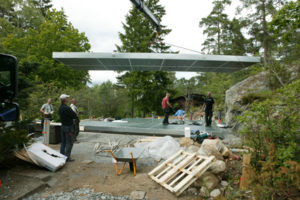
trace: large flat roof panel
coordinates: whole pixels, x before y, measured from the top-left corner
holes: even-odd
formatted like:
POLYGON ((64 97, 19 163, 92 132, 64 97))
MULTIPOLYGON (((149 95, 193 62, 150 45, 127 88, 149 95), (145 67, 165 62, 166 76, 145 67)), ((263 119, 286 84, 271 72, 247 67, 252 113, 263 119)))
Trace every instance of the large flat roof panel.
POLYGON ((260 57, 242 56, 209 55, 193 54, 179 54, 157 53, 104 53, 82 52, 53 52, 53 58, 77 70, 112 70, 129 71, 133 70, 144 71, 178 71, 201 72, 233 72, 260 62, 260 57))

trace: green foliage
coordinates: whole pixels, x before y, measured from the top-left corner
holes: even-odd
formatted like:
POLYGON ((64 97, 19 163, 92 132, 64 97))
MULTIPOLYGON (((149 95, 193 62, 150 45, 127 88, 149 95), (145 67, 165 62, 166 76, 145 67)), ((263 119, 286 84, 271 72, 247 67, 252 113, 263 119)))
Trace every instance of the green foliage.
POLYGON ((289 63, 281 63, 277 61, 271 61, 273 62, 269 62, 268 65, 265 66, 266 70, 268 70, 270 75, 269 78, 269 87, 272 89, 274 89, 282 87, 291 82, 300 78, 300 61, 296 61, 289 63))
POLYGON ((270 98, 270 95, 264 92, 265 93, 250 93, 242 97, 241 101, 242 105, 246 105, 251 104, 255 102, 262 101, 266 100, 269 96, 270 98))
MULTIPOLYGON (((135 116, 135 109, 136 107, 139 114, 143 116, 152 112, 153 111, 161 115, 161 100, 171 84, 170 73, 164 72, 132 71, 134 72, 126 72, 118 76, 118 86, 126 89, 128 97, 131 101, 131 117, 135 116)), ((117 47, 119 52, 160 52, 164 53, 168 51, 170 47, 164 43, 163 39, 171 30, 162 25, 158 37, 156 37, 156 28, 148 18, 137 9, 134 6, 129 12, 129 13, 126 17, 126 24, 123 24, 124 33, 119 33, 119 35, 122 45, 117 47)), ((157 19, 161 20, 165 13, 165 9, 160 5, 158 0, 148 0, 144 2, 148 8, 152 11, 157 19)))
POLYGON ((174 88, 176 88, 176 92, 174 96, 183 96, 189 94, 197 93, 199 88, 198 89, 198 84, 197 77, 193 77, 188 80, 184 78, 178 79, 180 80, 175 80, 174 85, 175 83, 174 88))
POLYGON ((41 118, 40 108, 45 102, 46 104, 48 98, 52 98, 52 103, 54 110, 53 117, 54 121, 59 121, 58 111, 60 104, 59 96, 64 93, 70 95, 69 101, 70 99, 75 98, 77 102, 77 106, 80 112, 81 112, 80 117, 82 119, 86 119, 91 116, 100 117, 128 117, 130 113, 129 110, 128 99, 125 90, 121 88, 116 88, 110 81, 106 81, 100 85, 95 85, 91 87, 84 87, 80 89, 70 88, 60 88, 55 85, 50 83, 37 85, 34 90, 31 91, 27 100, 27 105, 24 105, 22 115, 24 119, 32 119, 41 118))
POLYGON ((88 100, 90 105, 89 112, 89 116, 93 115, 97 117, 119 117, 123 118, 131 116, 130 115, 130 111, 128 102, 130 102, 130 101, 127 96, 125 90, 121 88, 115 87, 113 83, 109 81, 105 82, 100 85, 95 85, 91 88, 90 89, 89 96, 90 96, 88 100))
MULTIPOLYGON (((16 101, 19 103, 25 119, 39 118, 40 116, 39 109, 49 96, 57 99, 63 89, 70 88, 79 89, 85 86, 89 79, 88 71, 76 71, 52 59, 52 52, 69 51, 87 51, 90 47, 88 40, 84 33, 81 33, 76 29, 67 21, 66 17, 62 11, 53 10, 48 12, 46 18, 42 17, 39 18, 44 19, 37 29, 29 25, 26 31, 24 29, 24 34, 10 34, 6 36, 2 44, 6 52, 17 56, 19 61, 18 76, 18 87, 19 91, 16 101)), ((58 116, 56 114, 54 119, 58 120, 58 116)), ((39 6, 36 1, 34 5, 39 6)), ((13 26, 12 30, 17 30, 13 26)), ((41 1, 45 3, 47 1, 41 1)))
POLYGON ((19 37, 24 36, 28 30, 30 28, 38 30, 44 19, 40 10, 37 6, 40 6, 36 1, 32 0, 0 0, 0 51, 5 52, 3 47, 3 43, 6 38, 9 34, 13 34, 14 36, 19 37))
POLYGON ((51 98, 54 110, 53 118, 55 122, 59 120, 58 112, 58 108, 60 104, 59 97, 64 91, 53 84, 39 84, 34 87, 34 88, 28 95, 27 102, 29 103, 21 107, 22 112, 21 114, 24 120, 25 119, 31 119, 41 118, 42 115, 40 111, 41 106, 45 103, 46 103, 48 98, 51 98))
POLYGON ((202 45, 204 46, 202 50, 209 54, 213 54, 222 55, 222 54, 229 55, 244 55, 246 51, 246 40, 240 30, 246 25, 242 22, 235 18, 231 21, 228 17, 224 12, 226 6, 231 4, 231 0, 213 0, 214 7, 210 14, 206 17, 201 19, 200 24, 199 22, 200 27, 205 27, 203 34, 207 35, 206 39, 202 45))
POLYGON ((292 1, 287 4, 283 7, 274 15, 272 20, 269 25, 269 30, 272 34, 272 37, 277 44, 275 48, 276 56, 281 57, 287 60, 300 59, 299 51, 300 53, 300 13, 299 15, 300 9, 300 1, 298 0, 296 1, 292 1))
POLYGON ((162 114, 161 103, 162 98, 164 97, 171 82, 170 77, 169 79, 168 73, 160 72, 141 72, 135 71, 133 72, 127 72, 118 78, 118 82, 117 86, 126 89, 129 97, 134 98, 134 103, 141 115, 139 116, 144 116, 152 112, 156 112, 158 114, 162 114))
POLYGON ((255 150, 252 154, 251 164, 255 175, 252 178, 254 186, 255 194, 259 199, 275 199, 290 198, 300 194, 300 189, 299 184, 294 180, 299 180, 300 152, 300 137, 299 133, 300 127, 299 97, 300 91, 300 79, 294 82, 272 92, 272 96, 265 100, 251 104, 250 109, 244 112, 240 118, 240 122, 244 123, 244 128, 241 133, 245 136, 247 144, 255 150), (294 163, 293 165, 288 163, 294 163))
POLYGON ((272 46, 276 44, 270 35, 268 28, 268 24, 272 18, 275 13, 286 3, 286 0, 241 0, 242 6, 238 8, 238 12, 240 13, 245 10, 250 11, 244 19, 242 19, 246 21, 248 34, 250 35, 249 42, 250 40, 249 48, 249 52, 255 55, 259 54, 261 48, 263 51, 264 61, 265 65, 270 59, 270 54, 272 46))
MULTIPOLYGON (((163 40, 166 35, 172 31, 165 26, 161 24, 160 31, 158 37, 156 37, 156 26, 141 12, 134 6, 133 6, 126 17, 126 23, 123 24, 124 33, 119 33, 120 41, 121 39, 122 45, 120 46, 116 45, 118 51, 121 52, 168 52, 170 46, 166 45, 163 40)), ((155 17, 160 21, 166 12, 163 6, 159 5, 159 0, 145 0, 145 5, 153 12, 155 17)))
POLYGON ((30 140, 28 136, 27 137, 28 133, 26 127, 27 121, 22 121, 24 122, 16 122, 10 125, 6 123, 0 122, 0 163, 4 162, 5 160, 6 159, 13 155, 14 151, 18 149, 19 148, 23 148, 23 145, 28 143, 30 140))
POLYGON ((195 78, 196 80, 196 87, 195 92, 198 93, 206 95, 208 91, 213 93, 212 94, 215 100, 216 106, 216 110, 224 111, 225 109, 225 100, 226 92, 230 87, 243 80, 250 76, 254 75, 262 71, 263 69, 260 65, 255 65, 248 68, 232 73, 215 73, 211 72, 207 73, 203 73, 195 78))
POLYGON ((27 34, 23 37, 19 38, 13 35, 9 35, 5 40, 3 44, 5 49, 10 53, 18 57, 20 65, 24 63, 38 63, 39 65, 38 70, 36 70, 35 75, 37 75, 37 79, 45 83, 53 83, 60 87, 72 87, 79 88, 85 85, 89 80, 89 76, 87 71, 76 71, 52 59, 52 52, 73 51, 73 52, 89 50, 90 46, 87 38, 84 33, 79 33, 79 31, 73 27, 71 23, 68 23, 63 11, 59 11, 53 10, 47 14, 45 21, 40 26, 39 30, 29 29, 27 34))
POLYGON ((33 0, 33 3, 37 6, 35 7, 39 8, 44 17, 45 17, 47 13, 50 9, 51 8, 52 8, 51 0, 33 0))

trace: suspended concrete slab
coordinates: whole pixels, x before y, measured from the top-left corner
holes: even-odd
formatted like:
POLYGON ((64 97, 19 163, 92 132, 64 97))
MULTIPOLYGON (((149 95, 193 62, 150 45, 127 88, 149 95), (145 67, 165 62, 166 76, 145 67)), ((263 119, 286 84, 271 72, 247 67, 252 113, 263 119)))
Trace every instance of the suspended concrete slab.
POLYGON ((242 56, 209 55, 191 54, 173 54, 151 53, 102 53, 80 52, 53 52, 53 58, 76 70, 104 70, 127 71, 174 71, 197 72, 232 72, 240 70, 249 66, 260 62, 260 57, 242 56))

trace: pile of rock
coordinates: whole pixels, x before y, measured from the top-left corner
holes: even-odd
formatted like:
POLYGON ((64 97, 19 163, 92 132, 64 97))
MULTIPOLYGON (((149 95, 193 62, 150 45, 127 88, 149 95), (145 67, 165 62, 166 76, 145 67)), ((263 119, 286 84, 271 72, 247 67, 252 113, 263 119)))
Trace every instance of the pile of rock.
POLYGON ((194 143, 192 139, 188 138, 181 138, 179 143, 186 148, 186 151, 192 153, 196 152, 200 155, 205 156, 215 156, 216 160, 212 163, 209 169, 197 180, 194 183, 187 191, 187 192, 192 194, 199 195, 202 197, 210 197, 214 198, 220 195, 228 186, 228 182, 222 180, 222 176, 223 176, 226 169, 225 159, 231 158, 233 156, 231 151, 223 144, 221 140, 217 139, 205 139, 199 148, 199 143, 194 143))
POLYGON ((73 199, 80 200, 87 200, 85 199, 94 200, 128 200, 131 198, 128 196, 115 196, 111 194, 108 194, 100 192, 95 192, 91 189, 87 188, 83 188, 81 189, 77 189, 70 192, 63 192, 48 194, 37 193, 31 196, 24 199, 25 200, 75 200, 73 199))

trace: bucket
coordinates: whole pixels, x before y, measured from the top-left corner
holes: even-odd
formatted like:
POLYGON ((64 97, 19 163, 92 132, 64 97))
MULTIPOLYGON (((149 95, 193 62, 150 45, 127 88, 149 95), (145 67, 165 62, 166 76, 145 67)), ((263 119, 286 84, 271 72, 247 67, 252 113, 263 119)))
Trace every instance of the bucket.
POLYGON ((185 127, 185 132, 184 130, 185 134, 185 138, 186 137, 190 138, 191 132, 191 131, 190 127, 185 127))

